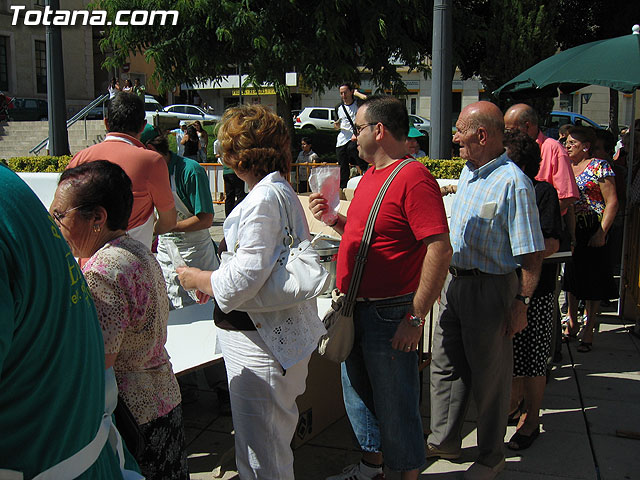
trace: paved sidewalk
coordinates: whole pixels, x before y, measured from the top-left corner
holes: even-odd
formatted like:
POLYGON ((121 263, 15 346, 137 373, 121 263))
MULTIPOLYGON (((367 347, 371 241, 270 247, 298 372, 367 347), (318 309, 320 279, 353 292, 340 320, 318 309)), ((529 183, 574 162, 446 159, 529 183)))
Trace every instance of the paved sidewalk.
MULTIPOLYGON (((498 478, 531 480, 590 479, 640 479, 640 440, 623 437, 640 435, 640 339, 630 334, 631 323, 626 324, 613 317, 605 317, 594 343, 594 350, 589 353, 576 352, 576 342, 563 346, 563 362, 554 367, 544 398, 542 417, 542 433, 530 449, 518 453, 507 450, 506 471, 498 478)), ((231 417, 222 413, 215 392, 201 386, 207 382, 201 382, 197 401, 185 402, 184 411, 191 479, 238 478, 230 450, 233 445, 231 417), (229 470, 222 477, 215 477, 212 471, 221 463, 229 470)), ((359 461, 359 455, 347 419, 343 418, 308 443, 295 450, 295 467, 297 480, 323 480, 326 476, 340 472, 345 465, 359 461)), ((477 455, 476 442, 475 413, 472 405, 465 425, 462 457, 456 463, 444 460, 427 463, 420 478, 457 479, 477 455)), ((425 432, 429 426, 428 375, 425 375, 422 409, 425 432)), ((514 433, 516 427, 509 427, 505 440, 514 433)), ((400 478, 397 474, 387 473, 388 480, 400 478)))
MULTIPOLYGON (((640 339, 631 334, 634 322, 625 322, 613 316, 604 316, 591 353, 578 353, 576 342, 563 345, 563 361, 554 366, 545 394, 541 422, 541 434, 530 449, 519 452, 507 451, 506 469, 498 478, 503 480, 520 479, 564 480, 568 479, 609 480, 640 479, 640 339)), ((238 479, 233 458, 232 424, 227 405, 220 405, 218 398, 205 377, 220 377, 222 366, 218 365, 217 372, 198 373, 196 398, 185 399, 184 413, 191 479, 238 479)), ((324 480, 327 476, 340 472, 346 465, 359 461, 359 453, 346 416, 295 451, 296 480, 324 480)), ((477 455, 475 413, 473 404, 465 422, 462 457, 456 462, 441 460, 426 463, 420 478, 447 480, 459 479, 477 455)), ((425 433, 429 427, 429 389, 428 372, 424 371, 424 398, 421 406, 425 433)), ((213 238, 218 242, 222 237, 223 205, 216 205, 214 224, 210 230, 213 238)), ((387 471, 387 480, 399 479, 399 475, 387 471)), ((515 432, 515 427, 508 427, 505 441, 515 432)))

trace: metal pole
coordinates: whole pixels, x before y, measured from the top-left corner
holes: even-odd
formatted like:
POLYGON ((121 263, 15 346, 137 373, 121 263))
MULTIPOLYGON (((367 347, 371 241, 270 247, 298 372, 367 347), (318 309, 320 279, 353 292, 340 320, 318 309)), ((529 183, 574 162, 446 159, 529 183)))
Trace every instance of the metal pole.
POLYGON ((241 78, 242 74, 241 65, 240 63, 238 66, 238 71, 239 91, 239 105, 242 105, 243 102, 242 97, 243 97, 242 90, 242 82, 241 78))
POLYGON ((624 215, 623 242, 620 273, 619 297, 618 310, 617 315, 623 317, 624 315, 624 305, 626 293, 626 275, 628 270, 626 265, 628 260, 627 255, 629 248, 629 244, 630 216, 632 208, 630 199, 633 180, 634 151, 636 95, 636 90, 634 90, 632 97, 630 133, 630 143, 627 160, 627 187, 626 185, 627 198, 624 215))
MULTIPOLYGON (((62 48, 61 31, 60 26, 48 25, 46 29, 46 49, 48 110, 49 128, 49 153, 54 156, 69 155, 70 151, 66 123, 66 106, 62 48)), ((50 6, 53 13, 59 9, 59 0, 46 0, 46 5, 50 6)))
POLYGON ((451 159, 452 77, 452 32, 451 27, 452 19, 452 0, 435 0, 433 9, 432 76, 431 103, 430 111, 431 129, 431 137, 429 143, 429 156, 434 159, 451 159))

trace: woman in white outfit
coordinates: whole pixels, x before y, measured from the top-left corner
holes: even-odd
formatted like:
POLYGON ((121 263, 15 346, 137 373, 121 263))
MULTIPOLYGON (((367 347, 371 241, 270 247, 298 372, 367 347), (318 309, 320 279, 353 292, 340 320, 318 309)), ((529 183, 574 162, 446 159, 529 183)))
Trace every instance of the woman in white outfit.
POLYGON ((298 419, 298 413, 295 398, 304 392, 309 358, 325 330, 317 314, 315 299, 274 312, 254 312, 252 300, 270 275, 283 249, 283 216, 277 194, 281 195, 289 205, 292 226, 296 236, 302 240, 310 237, 303 209, 294 191, 284 177, 291 167, 290 138, 283 120, 267 108, 260 106, 242 106, 226 110, 218 136, 225 154, 224 161, 249 187, 250 193, 229 215, 224 224, 225 242, 231 252, 223 256, 222 266, 214 272, 185 267, 178 269, 180 281, 185 288, 198 290, 215 298, 214 318, 227 370, 235 435, 236 459, 239 475, 244 480, 294 480, 293 457, 290 445, 298 419))

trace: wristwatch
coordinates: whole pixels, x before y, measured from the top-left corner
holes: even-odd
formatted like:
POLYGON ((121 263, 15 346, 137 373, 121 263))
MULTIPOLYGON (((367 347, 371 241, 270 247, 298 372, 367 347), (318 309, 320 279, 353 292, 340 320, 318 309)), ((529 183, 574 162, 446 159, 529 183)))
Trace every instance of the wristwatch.
POLYGON ((420 327, 424 325, 425 321, 425 319, 415 315, 411 314, 410 314, 407 319, 410 325, 414 327, 420 327))
POLYGON ((525 296, 518 294, 515 297, 515 298, 523 303, 527 306, 530 304, 531 300, 532 299, 528 296, 525 296))

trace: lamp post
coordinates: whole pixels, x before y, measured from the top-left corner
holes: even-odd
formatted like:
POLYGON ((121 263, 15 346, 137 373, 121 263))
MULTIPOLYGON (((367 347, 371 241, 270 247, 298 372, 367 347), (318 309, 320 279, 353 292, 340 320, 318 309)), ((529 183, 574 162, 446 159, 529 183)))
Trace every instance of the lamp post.
POLYGON ((452 93, 451 89, 452 77, 452 33, 451 29, 452 5, 452 0, 435 0, 433 9, 432 76, 431 103, 430 111, 431 133, 429 152, 430 157, 436 159, 449 159, 451 155, 451 139, 452 93))
MULTIPOLYGON (((57 156, 70 154, 66 121, 66 106, 63 63, 61 31, 59 26, 51 24, 46 26, 46 53, 47 75, 47 90, 49 133, 49 151, 51 155, 57 156)), ((46 5, 50 6, 53 13, 59 9, 59 0, 46 0, 46 5)))

